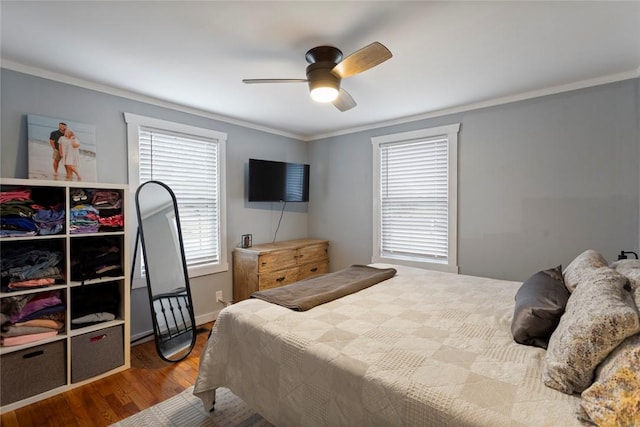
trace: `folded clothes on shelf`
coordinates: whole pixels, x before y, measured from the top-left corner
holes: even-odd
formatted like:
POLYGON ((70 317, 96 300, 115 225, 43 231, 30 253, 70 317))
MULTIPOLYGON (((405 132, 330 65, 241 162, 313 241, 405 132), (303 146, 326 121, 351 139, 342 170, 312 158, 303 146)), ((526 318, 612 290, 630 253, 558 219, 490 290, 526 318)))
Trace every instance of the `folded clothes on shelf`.
POLYGON ((70 195, 72 203, 73 204, 82 204, 87 203, 87 199, 88 201, 92 193, 88 190, 80 189, 71 189, 70 191, 70 195))
POLYGON ((49 291, 40 293, 7 297, 2 299, 0 307, 0 317, 1 325, 0 330, 1 342, 3 346, 22 345, 51 337, 57 335, 59 331, 64 330, 66 307, 61 297, 60 291, 49 291))
POLYGON ((17 336, 0 336, 0 344, 5 347, 10 346, 14 346, 28 344, 32 343, 56 336, 58 333, 58 331, 52 331, 48 332, 44 332, 36 334, 25 335, 17 336))
POLYGON ((121 208, 122 202, 120 192, 111 190, 96 190, 93 194, 91 204, 98 209, 116 209, 121 208))
POLYGON ((71 280, 76 281, 83 281, 108 276, 108 277, 121 276, 123 272, 122 264, 121 243, 117 238, 105 237, 103 238, 93 238, 89 241, 85 242, 79 241, 72 247, 71 254, 71 280))
POLYGON ((31 199, 31 190, 4 191, 0 193, 0 200, 2 200, 0 207, 0 235, 3 237, 11 237, 35 235, 46 235, 59 234, 64 231, 65 215, 65 205, 50 198, 37 202, 31 199))
POLYGON ((38 228, 40 235, 46 235, 59 234, 64 230, 65 214, 64 205, 60 204, 50 208, 35 206, 34 207, 35 212, 33 216, 33 220, 38 228))
POLYGON ((94 284, 76 287, 73 289, 71 295, 70 309, 71 328, 74 329, 80 328, 94 324, 114 320, 120 311, 120 293, 116 282, 106 282, 108 283, 94 284))
POLYGON ((50 285, 65 281, 62 274, 63 268, 63 255, 60 250, 52 249, 38 249, 32 245, 27 246, 11 247, 4 247, 0 261, 0 278, 3 291, 11 291, 28 288, 52 286, 50 285), (39 280, 42 279, 53 279, 53 283, 49 280, 39 280))

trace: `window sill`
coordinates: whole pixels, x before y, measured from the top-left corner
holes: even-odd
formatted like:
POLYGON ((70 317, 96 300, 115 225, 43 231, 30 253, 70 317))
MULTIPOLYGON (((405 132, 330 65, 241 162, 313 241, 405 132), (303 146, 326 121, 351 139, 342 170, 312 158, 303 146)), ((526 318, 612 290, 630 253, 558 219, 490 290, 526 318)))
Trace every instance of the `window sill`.
POLYGON ((452 265, 444 263, 440 263, 405 259, 406 258, 398 258, 374 256, 372 258, 372 263, 381 263, 394 264, 425 269, 446 272, 457 274, 459 273, 459 269, 457 265, 452 265))
POLYGON ((229 270, 228 263, 224 262, 223 263, 207 265, 195 267, 188 268, 188 272, 189 278, 193 278, 198 277, 219 273, 225 272, 229 270))

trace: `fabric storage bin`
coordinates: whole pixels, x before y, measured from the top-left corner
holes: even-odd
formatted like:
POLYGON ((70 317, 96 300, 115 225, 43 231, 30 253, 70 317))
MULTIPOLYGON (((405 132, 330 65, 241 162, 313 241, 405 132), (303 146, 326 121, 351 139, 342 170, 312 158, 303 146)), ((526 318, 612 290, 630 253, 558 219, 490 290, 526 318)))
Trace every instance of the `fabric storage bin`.
POLYGON ((0 366, 2 380, 0 384, 0 404, 3 406, 47 391, 65 385, 67 380, 66 367, 66 340, 57 341, 1 355, 0 366))
POLYGON ((106 372, 124 364, 124 351, 123 328, 122 324, 108 328, 76 336, 71 338, 71 380, 73 384, 106 372))

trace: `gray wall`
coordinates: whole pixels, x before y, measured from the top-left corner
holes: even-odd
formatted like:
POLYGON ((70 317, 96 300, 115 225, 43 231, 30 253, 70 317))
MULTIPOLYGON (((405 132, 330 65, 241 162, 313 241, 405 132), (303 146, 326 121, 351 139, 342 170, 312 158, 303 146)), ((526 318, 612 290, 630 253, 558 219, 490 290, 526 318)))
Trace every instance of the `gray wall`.
MULTIPOLYGON (((154 105, 0 68, 1 142, 0 176, 7 178, 28 178, 27 131, 26 116, 32 114, 95 124, 96 130, 98 181, 106 183, 128 183, 128 157, 126 137, 127 133, 123 113, 128 112, 228 133, 226 153, 228 259, 231 267, 231 252, 242 234, 252 233, 254 244, 273 240, 283 204, 277 203, 247 203, 245 192, 246 167, 249 157, 302 163, 308 161, 306 143, 300 141, 154 105)), ((191 282, 196 315, 201 321, 212 320, 223 306, 215 301, 215 292, 220 289, 229 301, 232 297, 232 273, 227 272, 195 278, 191 282)), ((277 239, 307 238, 307 204, 287 205, 277 239)), ((133 289, 131 297, 132 336, 136 337, 152 329, 145 288, 133 289)), ((128 237, 133 241, 135 233, 128 237)))
POLYGON ((333 271, 352 264, 370 262, 372 239, 372 152, 371 137, 459 122, 461 126, 459 137, 458 260, 461 273, 513 280, 523 280, 536 271, 561 264, 565 266, 578 254, 589 247, 598 250, 609 260, 614 260, 621 249, 638 251, 639 217, 639 79, 627 81, 394 126, 311 142, 308 154, 313 163, 311 182, 313 195, 321 195, 310 203, 309 234, 331 239, 330 254, 333 271))

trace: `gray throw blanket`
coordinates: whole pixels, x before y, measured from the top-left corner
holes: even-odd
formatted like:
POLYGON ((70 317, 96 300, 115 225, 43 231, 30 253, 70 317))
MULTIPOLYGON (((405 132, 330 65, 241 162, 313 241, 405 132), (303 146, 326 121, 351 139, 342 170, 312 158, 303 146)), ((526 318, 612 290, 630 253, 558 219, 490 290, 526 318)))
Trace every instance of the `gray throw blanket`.
POLYGON ((305 311, 314 307, 356 292, 393 277, 397 271, 393 268, 381 269, 363 265, 354 265, 336 272, 310 278, 280 287, 254 292, 250 297, 260 299, 298 311, 305 311))

